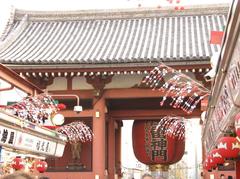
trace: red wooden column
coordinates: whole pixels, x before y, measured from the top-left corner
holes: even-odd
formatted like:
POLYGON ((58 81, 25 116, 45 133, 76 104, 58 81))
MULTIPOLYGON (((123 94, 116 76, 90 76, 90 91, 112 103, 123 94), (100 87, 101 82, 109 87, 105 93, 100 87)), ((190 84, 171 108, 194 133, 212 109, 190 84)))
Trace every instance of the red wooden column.
POLYGON ((236 179, 240 179, 240 160, 237 160, 236 163, 236 170, 235 168, 236 172, 236 179))
POLYGON ((114 179, 115 171, 115 127, 114 123, 115 123, 114 119, 111 118, 108 124, 108 176, 109 178, 107 179, 114 179))
POLYGON ((116 143, 115 152, 115 156, 116 160, 115 158, 116 173, 118 174, 118 178, 120 179, 121 177, 120 178, 121 172, 121 127, 122 126, 118 125, 118 129, 116 131, 116 136, 115 134, 116 140, 115 145, 116 143))
POLYGON ((94 135, 93 146, 93 171, 95 176, 98 175, 99 177, 99 179, 104 179, 105 167, 105 148, 106 144, 105 137, 105 121, 106 123, 105 116, 105 99, 103 98, 98 98, 100 99, 95 98, 93 101, 93 109, 94 113, 93 120, 93 131, 94 135))

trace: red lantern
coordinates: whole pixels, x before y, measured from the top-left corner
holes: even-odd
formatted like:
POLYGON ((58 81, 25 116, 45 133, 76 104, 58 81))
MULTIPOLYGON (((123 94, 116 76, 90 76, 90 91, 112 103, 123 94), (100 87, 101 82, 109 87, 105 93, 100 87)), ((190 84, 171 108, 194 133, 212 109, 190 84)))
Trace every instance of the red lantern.
POLYGON ((219 151, 218 149, 220 155, 224 158, 237 158, 240 151, 240 144, 238 140, 234 137, 223 137, 218 140, 218 147, 219 151))
POLYGON ((14 158, 12 162, 12 166, 15 170, 19 170, 24 169, 25 165, 24 161, 21 157, 18 157, 14 158))
POLYGON ((208 163, 210 162, 209 159, 209 158, 206 158, 203 164, 203 168, 208 171, 211 171, 212 170, 212 166, 208 163))
POLYGON ((36 167, 36 168, 40 173, 44 173, 47 169, 48 166, 46 161, 40 161, 42 160, 38 161, 35 163, 36 167))
POLYGON ((220 154, 219 149, 213 149, 210 153, 211 156, 213 161, 216 165, 221 164, 223 164, 225 160, 224 159, 222 155, 220 154))
POLYGON ((171 137, 162 132, 163 131, 156 130, 156 126, 158 125, 159 121, 154 121, 150 120, 152 121, 134 121, 132 134, 133 146, 134 152, 137 159, 143 163, 148 165, 161 164, 165 164, 167 165, 175 163, 179 161, 182 157, 184 153, 185 147, 185 138, 179 139, 176 137, 171 137))
POLYGON ((212 168, 216 168, 217 166, 217 165, 214 161, 212 156, 210 155, 206 158, 208 158, 208 165, 212 168))
POLYGON ((66 105, 62 103, 61 103, 56 106, 59 108, 57 109, 62 110, 66 109, 66 105))
POLYGON ((208 171, 210 171, 214 168, 216 167, 216 166, 213 161, 211 157, 209 156, 208 155, 203 164, 203 168, 208 171))
POLYGON ((240 113, 238 113, 235 117, 235 130, 238 137, 240 137, 240 113))

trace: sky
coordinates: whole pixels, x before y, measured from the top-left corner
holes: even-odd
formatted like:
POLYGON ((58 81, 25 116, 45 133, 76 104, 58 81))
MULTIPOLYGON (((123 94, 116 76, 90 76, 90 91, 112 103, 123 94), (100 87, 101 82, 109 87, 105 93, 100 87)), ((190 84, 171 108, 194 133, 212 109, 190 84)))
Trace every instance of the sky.
POLYGON ((86 0, 33 0, 0 0, 0 7, 6 6, 5 7, 5 8, 10 5, 14 5, 15 7, 23 9, 46 10, 62 10, 69 9, 73 10, 86 9, 112 9, 133 8, 138 8, 140 3, 141 7, 144 7, 173 6, 180 5, 178 4, 185 6, 189 5, 206 4, 227 3, 231 1, 232 0, 86 0))

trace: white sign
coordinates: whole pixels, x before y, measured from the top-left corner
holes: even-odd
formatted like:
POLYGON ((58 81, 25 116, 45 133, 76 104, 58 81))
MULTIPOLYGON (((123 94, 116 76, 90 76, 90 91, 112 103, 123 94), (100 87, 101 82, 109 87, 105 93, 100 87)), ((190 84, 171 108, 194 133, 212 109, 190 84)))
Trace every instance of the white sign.
POLYGON ((62 157, 62 156, 64 152, 65 146, 65 144, 58 143, 57 146, 55 154, 56 157, 62 157))
POLYGON ((216 145, 216 141, 220 136, 222 133, 222 131, 225 131, 229 124, 233 122, 233 118, 235 114, 239 111, 240 101, 240 90, 239 92, 240 84, 240 36, 239 34, 238 39, 238 40, 234 49, 230 64, 229 64, 227 76, 225 77, 222 88, 217 100, 212 116, 208 116, 211 120, 209 126, 209 130, 207 131, 206 144, 206 150, 209 151, 216 145))
POLYGON ((16 133, 18 132, 14 130, 6 127, 4 126, 0 126, 0 145, 4 145, 4 144, 6 145, 13 146, 16 138, 16 133))
POLYGON ((35 136, 21 132, 17 132, 17 136, 15 144, 15 147, 20 149, 29 150, 33 152, 46 154, 49 155, 54 155, 55 153, 56 148, 57 144, 56 142, 51 142, 53 141, 48 140, 35 136))

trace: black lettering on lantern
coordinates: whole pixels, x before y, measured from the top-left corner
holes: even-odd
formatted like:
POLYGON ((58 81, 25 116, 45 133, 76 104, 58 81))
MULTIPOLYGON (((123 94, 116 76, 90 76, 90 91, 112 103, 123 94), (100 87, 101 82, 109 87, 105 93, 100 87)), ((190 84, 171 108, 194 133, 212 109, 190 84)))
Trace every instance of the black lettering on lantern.
POLYGON ((167 141, 165 136, 163 132, 163 131, 156 130, 156 125, 157 127, 158 123, 152 123, 151 134, 151 139, 152 137, 151 144, 151 159, 154 161, 158 159, 156 158, 166 161, 167 159, 167 141))

